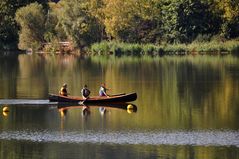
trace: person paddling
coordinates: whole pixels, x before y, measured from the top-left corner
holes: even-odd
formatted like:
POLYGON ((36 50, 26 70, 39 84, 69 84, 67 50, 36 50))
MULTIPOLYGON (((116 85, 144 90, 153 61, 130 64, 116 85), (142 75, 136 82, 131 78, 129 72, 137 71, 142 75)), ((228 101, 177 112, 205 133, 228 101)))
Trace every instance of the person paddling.
MULTIPOLYGON (((109 97, 109 95, 105 92, 108 90, 110 90, 105 87, 105 83, 102 83, 100 88, 99 91, 99 96, 104 97, 104 96, 109 97)), ((106 108, 102 107, 99 108, 101 115, 104 115, 105 111, 106 113, 106 108)))
POLYGON ((63 96, 67 96, 68 95, 67 90, 67 85, 68 84, 64 83, 59 92, 59 94, 63 96))
POLYGON ((109 95, 105 92, 108 90, 110 90, 105 87, 105 83, 102 83, 100 88, 99 91, 99 96, 105 96, 109 97, 109 95))
POLYGON ((91 91, 87 88, 87 84, 86 86, 85 84, 81 91, 82 96, 84 100, 87 100, 89 98, 90 92, 91 91))

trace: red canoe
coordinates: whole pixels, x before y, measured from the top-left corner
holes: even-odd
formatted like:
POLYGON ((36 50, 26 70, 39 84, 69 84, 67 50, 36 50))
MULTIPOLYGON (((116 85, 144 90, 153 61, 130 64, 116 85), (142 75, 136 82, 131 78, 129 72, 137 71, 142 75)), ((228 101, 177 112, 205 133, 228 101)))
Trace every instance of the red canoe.
POLYGON ((123 94, 115 95, 108 97, 93 96, 85 100, 81 97, 77 96, 64 96, 52 94, 49 94, 49 101, 52 102, 67 102, 76 103, 80 102, 89 103, 119 103, 135 101, 137 98, 137 94, 135 93, 132 93, 128 94, 123 94))

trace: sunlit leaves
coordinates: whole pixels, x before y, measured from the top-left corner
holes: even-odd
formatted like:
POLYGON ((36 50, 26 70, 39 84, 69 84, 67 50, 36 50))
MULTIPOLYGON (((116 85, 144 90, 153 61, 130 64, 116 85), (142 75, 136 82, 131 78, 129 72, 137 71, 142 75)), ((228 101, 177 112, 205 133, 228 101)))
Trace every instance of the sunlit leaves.
POLYGON ((212 4, 207 1, 199 0, 182 0, 178 1, 172 0, 168 0, 162 4, 162 13, 164 24, 163 22, 164 38, 167 42, 185 43, 194 41, 198 36, 203 35, 208 35, 212 36, 218 33, 220 28, 220 17, 211 10, 211 5, 212 4))
POLYGON ((160 18, 160 10, 159 5, 160 1, 155 0, 150 1, 142 0, 129 0, 125 1, 119 0, 104 0, 105 7, 103 11, 105 15, 105 19, 104 22, 108 36, 113 38, 119 40, 130 42, 135 42, 139 41, 144 42, 155 42, 155 37, 159 31, 157 29, 156 33, 152 33, 158 28, 160 23, 161 23, 160 18))
POLYGON ((222 1, 218 1, 217 4, 218 8, 223 11, 223 15, 222 15, 225 19, 230 20, 231 20, 237 16, 239 15, 239 1, 237 0, 220 0, 222 1))
POLYGON ((30 48, 35 49, 39 49, 44 41, 45 25, 45 19, 46 19, 44 11, 42 5, 41 5, 37 3, 33 3, 25 7, 23 7, 16 12, 16 20, 21 27, 21 30, 19 36, 19 48, 22 49, 26 49, 30 48))
POLYGON ((27 5, 33 2, 37 2, 42 3, 45 9, 46 7, 47 0, 19 0, 15 1, 11 0, 0 0, 0 48, 3 49, 15 49, 17 44, 18 39, 18 35, 19 27, 18 27, 14 18, 15 18, 15 14, 17 9, 27 5))
POLYGON ((221 15, 223 22, 221 28, 221 35, 227 38, 234 38, 239 36, 239 1, 237 0, 222 0, 220 1, 216 1, 215 4, 216 7, 215 8, 217 11, 218 9, 221 14, 221 15))
POLYGON ((14 41, 11 43, 15 43, 14 40, 15 42, 17 38, 17 34, 16 30, 17 28, 15 23, 13 14, 14 10, 14 6, 7 0, 0 0, 0 48, 1 48, 5 47, 2 45, 10 45, 8 44, 12 42, 10 41, 14 41))
POLYGON ((77 47, 83 48, 93 42, 97 41, 99 38, 98 36, 99 32, 97 26, 98 28, 98 23, 95 17, 94 17, 89 13, 88 2, 89 1, 73 0, 71 1, 63 0, 60 3, 61 7, 59 11, 60 11, 58 15, 59 23, 63 30, 66 34, 69 40, 73 42, 77 47))
MULTIPOLYGON (((43 4, 45 20, 45 33, 40 29, 39 33, 33 34, 31 38, 36 39, 35 34, 43 34, 43 41, 51 42, 52 41, 71 41, 76 47, 85 48, 95 42, 103 40, 116 40, 125 42, 162 44, 163 43, 190 43, 201 37, 210 37, 207 39, 220 35, 220 37, 235 38, 239 36, 239 0, 224 0, 220 1, 214 0, 70 0, 62 0, 57 3, 49 2, 47 7, 43 4)), ((23 6, 33 1, 27 1, 21 0, 14 3, 9 0, 0 0, 0 45, 4 42, 17 40, 17 29, 13 15, 18 7, 23 6)), ((28 22, 33 21, 29 26, 32 25, 31 30, 38 31, 38 28, 30 16, 28 22)), ((20 38, 27 37, 20 34, 20 38)))

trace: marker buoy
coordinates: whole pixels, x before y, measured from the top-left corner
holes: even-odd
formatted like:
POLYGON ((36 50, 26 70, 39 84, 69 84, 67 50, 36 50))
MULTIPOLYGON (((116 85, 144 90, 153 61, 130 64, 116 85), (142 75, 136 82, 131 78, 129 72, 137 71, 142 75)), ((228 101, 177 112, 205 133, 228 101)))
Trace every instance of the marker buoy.
POLYGON ((7 117, 9 112, 3 112, 3 116, 7 117))
POLYGON ((130 103, 127 107, 127 109, 133 109, 135 107, 131 104, 130 103))
POLYGON ((9 112, 9 108, 5 106, 4 108, 3 106, 3 112, 9 112))
POLYGON ((135 112, 133 111, 134 107, 132 104, 128 104, 130 105, 127 105, 127 111, 130 115, 132 112, 135 112))
POLYGON ((133 113, 133 109, 127 109, 127 113, 129 113, 129 114, 133 113))

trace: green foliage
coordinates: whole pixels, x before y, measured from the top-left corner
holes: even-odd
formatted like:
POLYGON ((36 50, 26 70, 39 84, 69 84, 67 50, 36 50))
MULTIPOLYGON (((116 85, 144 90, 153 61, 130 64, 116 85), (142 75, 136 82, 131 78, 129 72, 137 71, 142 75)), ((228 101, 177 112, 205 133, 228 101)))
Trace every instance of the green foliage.
POLYGON ((20 0, 16 1, 8 0, 0 0, 0 49, 8 50, 11 49, 16 49, 18 41, 18 33, 19 29, 16 23, 15 18, 15 13, 17 9, 33 2, 38 1, 45 6, 46 9, 47 5, 47 0, 20 0))
POLYGON ((49 42, 53 41, 57 39, 57 34, 56 27, 58 22, 57 15, 56 11, 54 7, 55 7, 55 4, 51 3, 49 4, 49 8, 46 15, 45 27, 46 29, 44 35, 44 39, 48 42, 49 42))
MULTIPOLYGON (((6 44, 16 44, 19 36, 19 48, 24 49, 31 47, 40 48, 40 44, 44 42, 71 41, 74 46, 83 50, 88 47, 93 43, 105 40, 109 41, 112 40, 122 42, 133 43, 134 45, 127 45, 111 44, 109 52, 116 54, 123 52, 126 54, 135 54, 130 51, 134 50, 139 54, 157 54, 163 50, 167 52, 186 51, 184 47, 191 43, 200 43, 203 47, 205 42, 210 42, 214 37, 218 37, 219 41, 234 39, 239 37, 239 0, 223 0, 221 1, 209 0, 137 0, 62 0, 57 3, 37 0, 44 6, 35 10, 26 5, 35 0, 23 0, 15 2, 8 0, 0 0, 0 49, 6 46, 6 44), (16 16, 21 29, 19 33, 14 17, 16 10, 21 7, 20 12, 22 8, 21 16, 16 16), (142 44, 148 47, 138 47, 142 44), (153 47, 150 44, 161 47, 153 47)), ((219 47, 217 44, 211 43, 207 46, 211 50, 215 50, 214 46, 219 47)), ((106 49, 108 45, 103 43, 99 44, 105 48, 100 50, 106 49)), ((202 48, 198 50, 206 50, 202 48)))
POLYGON ((202 35, 206 34, 212 36, 218 34, 220 30, 220 25, 221 21, 220 16, 218 16, 217 12, 214 13, 212 8, 213 4, 208 0, 203 1, 201 0, 171 0, 159 1, 155 0, 151 1, 139 0, 129 0, 125 1, 119 0, 105 0, 105 7, 103 11, 105 15, 105 21, 106 32, 108 36, 120 41, 128 42, 153 43, 160 43, 164 42, 171 43, 186 43, 191 42, 201 34, 202 35))
POLYGON ((109 55, 120 56, 124 55, 129 56, 133 55, 134 56, 140 56, 145 54, 150 55, 152 55, 157 49, 157 47, 153 45, 149 44, 143 45, 135 43, 126 43, 113 41, 109 42, 105 41, 104 42, 96 43, 91 46, 91 53, 94 55, 109 55))
POLYGON ((105 41, 100 43, 96 43, 91 46, 91 54, 94 55, 109 55, 120 56, 124 55, 129 56, 129 55, 138 56, 147 55, 152 56, 173 55, 199 54, 225 54, 232 53, 237 54, 239 50, 239 41, 235 40, 230 40, 232 41, 221 42, 217 41, 205 42, 195 42, 188 45, 184 44, 176 44, 158 45, 148 44, 126 43, 113 41, 109 42, 105 41))
POLYGON ((221 36, 225 37, 226 38, 234 38, 239 36, 239 1, 237 0, 220 0, 222 1, 215 2, 214 10, 218 12, 222 21, 221 28, 221 33, 220 31, 221 36))
POLYGON ((238 50, 239 45, 239 41, 235 40, 231 40, 229 41, 224 42, 220 41, 214 41, 198 43, 193 43, 189 45, 188 44, 188 49, 190 52, 194 52, 206 54, 210 54, 225 53, 236 53, 238 50))
POLYGON ((220 28, 219 29, 220 18, 216 15, 218 14, 213 14, 213 13, 210 8, 211 7, 209 2, 208 1, 196 0, 179 0, 181 1, 173 0, 168 0, 164 2, 163 2, 161 7, 162 9, 162 17, 164 22, 162 28, 164 30, 163 41, 165 41, 171 43, 186 43, 191 42, 199 35, 209 34, 214 35, 218 33, 220 28))
POLYGON ((16 13, 16 20, 18 24, 19 24, 21 28, 19 36, 19 45, 18 45, 20 49, 26 49, 31 48, 35 50, 39 49, 41 46, 43 42, 44 44, 45 22, 46 19, 45 14, 42 5, 41 5, 37 3, 33 3, 29 5, 28 5, 25 7, 20 8, 16 13))
POLYGON ((13 4, 10 3, 10 1, 4 0, 0 0, 0 48, 3 49, 8 49, 5 47, 10 47, 10 49, 12 44, 14 48, 14 45, 16 45, 17 37, 17 28, 14 19, 13 13, 15 8, 14 8, 13 4), (10 43, 11 45, 9 45, 10 43))
POLYGON ((88 1, 76 0, 69 1, 67 0, 63 0, 60 2, 61 6, 61 7, 60 11, 58 15, 59 24, 62 28, 62 29, 70 40, 78 47, 82 49, 83 48, 88 45, 99 40, 100 39, 99 34, 100 34, 97 19, 92 16, 91 15, 88 11, 87 5, 88 1))
POLYGON ((175 54, 186 54, 188 51, 188 49, 186 45, 184 44, 174 44, 170 45, 167 45, 163 48, 165 53, 170 54, 168 55, 175 54))
MULTIPOLYGON (((110 43, 106 42, 107 41, 103 41, 99 43, 94 43, 91 47, 91 51, 95 56, 96 54, 101 55, 105 54, 110 53, 110 47, 111 49, 110 43)), ((113 46, 112 47, 113 49, 113 46)))
POLYGON ((153 43, 159 41, 157 39, 161 32, 160 29, 161 19, 160 10, 159 6, 160 2, 156 0, 151 1, 143 0, 129 0, 125 1, 119 0, 104 0, 105 6, 103 12, 105 16, 104 22, 106 30, 108 37, 118 40, 126 42, 134 42, 153 43))

